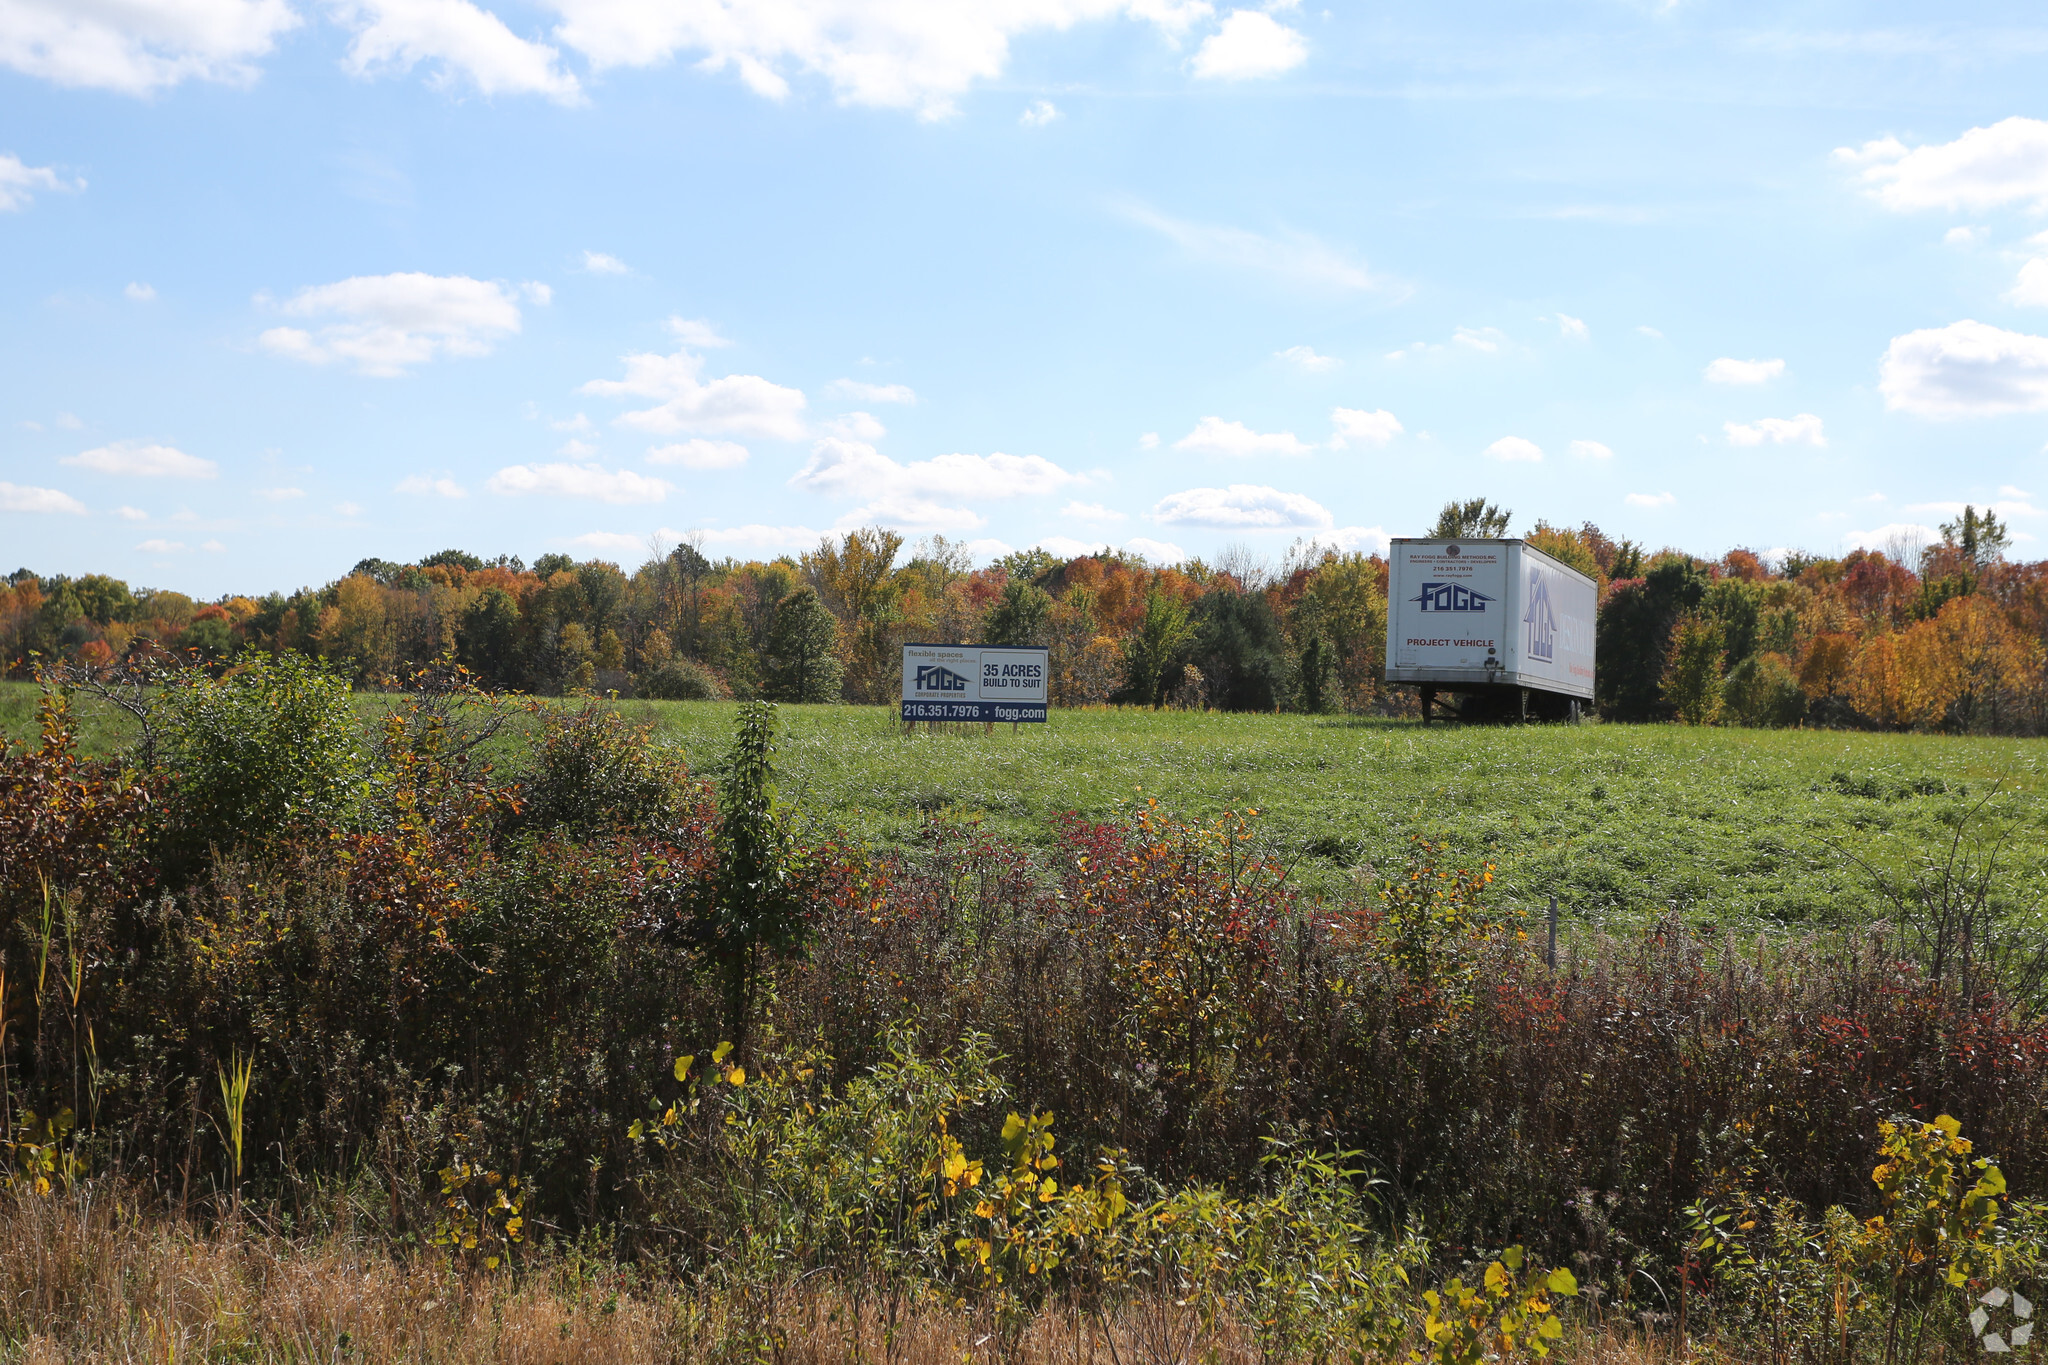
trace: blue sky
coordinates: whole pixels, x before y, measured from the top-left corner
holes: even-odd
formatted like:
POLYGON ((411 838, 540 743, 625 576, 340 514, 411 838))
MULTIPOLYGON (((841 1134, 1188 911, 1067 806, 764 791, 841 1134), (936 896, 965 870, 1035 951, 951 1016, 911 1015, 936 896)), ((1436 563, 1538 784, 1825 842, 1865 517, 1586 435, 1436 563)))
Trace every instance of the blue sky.
POLYGON ((2001 507, 2033 558, 2048 510, 2048 25, 2035 6, 1670 3, 1251 5, 1175 0, 774 0, 0 0, 0 559, 45 573, 101 571, 203 595, 326 582, 365 555, 408 560, 441 548, 640 560, 652 536, 748 557, 808 547, 821 533, 872 522, 1004 548, 1121 544, 1161 560, 1243 544, 1275 558, 1300 537, 1361 549, 1425 529, 1444 499, 1485 493, 1517 513, 1706 552, 1909 544, 1967 500, 2001 507))

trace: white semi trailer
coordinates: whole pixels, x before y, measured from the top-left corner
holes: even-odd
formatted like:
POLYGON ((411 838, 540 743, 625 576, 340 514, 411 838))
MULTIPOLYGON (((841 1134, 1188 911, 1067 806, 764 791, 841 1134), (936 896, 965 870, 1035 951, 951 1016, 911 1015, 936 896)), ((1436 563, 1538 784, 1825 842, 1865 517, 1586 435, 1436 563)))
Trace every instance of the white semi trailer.
POLYGON ((1574 717, 1595 690, 1594 631, 1598 589, 1592 579, 1520 540, 1404 538, 1391 543, 1385 679, 1420 687, 1426 724, 1440 690, 1468 694, 1468 706, 1491 713, 1574 717))

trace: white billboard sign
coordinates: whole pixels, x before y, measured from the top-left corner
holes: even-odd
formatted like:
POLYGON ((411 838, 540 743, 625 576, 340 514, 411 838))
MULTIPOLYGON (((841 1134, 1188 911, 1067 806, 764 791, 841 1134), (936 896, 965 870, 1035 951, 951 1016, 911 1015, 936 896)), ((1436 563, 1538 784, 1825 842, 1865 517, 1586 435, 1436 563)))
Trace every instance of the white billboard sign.
POLYGON ((906 721, 983 721, 1042 722, 1047 720, 1048 651, 1042 647, 905 644, 902 659, 901 718, 906 721))

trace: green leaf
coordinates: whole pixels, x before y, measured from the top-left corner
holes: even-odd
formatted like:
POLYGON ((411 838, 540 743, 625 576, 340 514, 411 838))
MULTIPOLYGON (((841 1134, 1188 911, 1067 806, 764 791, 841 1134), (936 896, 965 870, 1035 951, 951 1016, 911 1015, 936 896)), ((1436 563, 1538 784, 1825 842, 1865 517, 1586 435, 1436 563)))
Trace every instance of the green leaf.
POLYGON ((1558 1267, 1549 1273, 1545 1281, 1546 1287, 1553 1293, 1567 1297, 1576 1297, 1580 1289, 1575 1277, 1568 1269, 1558 1267))

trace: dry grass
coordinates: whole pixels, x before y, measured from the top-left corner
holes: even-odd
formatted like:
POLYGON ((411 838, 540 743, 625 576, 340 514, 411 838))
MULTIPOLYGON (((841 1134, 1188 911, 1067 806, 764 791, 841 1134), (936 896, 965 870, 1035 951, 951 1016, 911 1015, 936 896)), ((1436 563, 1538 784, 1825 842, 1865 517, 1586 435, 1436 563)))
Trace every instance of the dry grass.
MULTIPOLYGON (((1202 1332, 1170 1303, 1136 1303, 1104 1323, 1066 1304, 1046 1310, 1008 1340, 972 1312, 925 1299, 903 1304, 890 1331, 872 1295, 857 1314, 848 1296, 833 1287, 790 1287, 759 1300, 703 1293, 663 1281, 638 1283, 623 1270, 570 1257, 530 1268, 522 1276, 461 1277, 438 1259, 396 1257, 370 1239, 293 1239, 243 1224, 206 1229, 139 1210, 109 1189, 84 1188, 63 1199, 0 1192, 0 1362, 309 1362, 382 1361, 519 1365, 621 1365, 754 1359, 796 1365, 1261 1365, 1251 1335, 1231 1326, 1202 1332)), ((1573 1365, 1662 1365, 1672 1354, 1618 1334, 1584 1333, 1553 1357, 1573 1365)))

